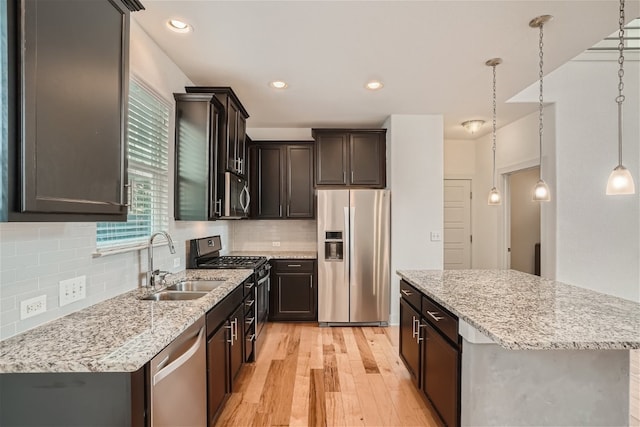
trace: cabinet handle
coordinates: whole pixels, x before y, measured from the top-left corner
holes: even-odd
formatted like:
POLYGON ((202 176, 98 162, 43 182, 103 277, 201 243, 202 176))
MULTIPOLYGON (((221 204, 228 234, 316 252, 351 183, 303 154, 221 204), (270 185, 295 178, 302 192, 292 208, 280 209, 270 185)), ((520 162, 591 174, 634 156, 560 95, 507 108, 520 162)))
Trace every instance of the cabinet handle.
POLYGON ((282 205, 280 205, 279 208, 279 217, 282 217, 282 205))
POLYGON ((232 344, 231 345, 233 346, 234 333, 233 330, 233 321, 230 321, 229 324, 224 326, 225 329, 229 329, 230 331, 230 339, 225 342, 232 344))
POLYGON ((218 216, 222 216, 222 199, 218 199, 215 203, 215 212, 218 216))
POLYGON ((408 297, 412 295, 413 295, 413 293, 409 291, 403 289, 402 291, 401 289, 401 293, 408 297))
POLYGON ((301 267, 301 265, 299 264, 288 264, 287 267, 296 268, 301 267))
POLYGON ((252 282, 247 282, 249 283, 245 284, 245 288, 248 289, 252 289, 254 287, 254 283, 252 282))
POLYGON ((309 279, 309 285, 312 290, 313 287, 313 277, 312 275, 309 279))
POLYGON ((247 340, 248 342, 252 342, 256 340, 255 339, 256 335, 254 334, 252 334, 247 340))
POLYGON ((288 204, 287 207, 287 216, 290 216, 290 204, 288 204))
POLYGON ((346 171, 343 171, 343 181, 345 184, 347 180, 346 177, 346 171))
MULTIPOLYGON (((417 329, 416 324, 417 326, 417 320, 415 316, 412 316, 412 337, 415 338, 416 338, 417 333, 417 329)), ((418 322, 419 324, 419 319, 418 322)))
POLYGON ((426 325, 419 324, 418 327, 418 334, 417 341, 418 343, 422 341, 427 339, 426 337, 422 337, 420 333, 421 328, 426 328, 426 325))
POLYGON ((125 186, 127 193, 126 198, 127 196, 127 201, 123 206, 128 208, 131 207, 134 199, 134 193, 133 195, 134 190, 133 181, 129 181, 125 186))
POLYGON ((255 300, 247 300, 247 302, 245 302, 245 306, 248 308, 252 306, 255 302, 255 300))
POLYGON ((246 318, 245 320, 245 324, 250 325, 254 322, 255 317, 250 317, 252 318, 246 318))
POLYGON ((444 317, 439 317, 435 315, 439 314, 436 310, 436 312, 427 311, 427 314, 436 321, 436 322, 444 319, 444 317))
POLYGON ((352 169, 351 174, 351 183, 355 182, 354 181, 354 172, 352 169))

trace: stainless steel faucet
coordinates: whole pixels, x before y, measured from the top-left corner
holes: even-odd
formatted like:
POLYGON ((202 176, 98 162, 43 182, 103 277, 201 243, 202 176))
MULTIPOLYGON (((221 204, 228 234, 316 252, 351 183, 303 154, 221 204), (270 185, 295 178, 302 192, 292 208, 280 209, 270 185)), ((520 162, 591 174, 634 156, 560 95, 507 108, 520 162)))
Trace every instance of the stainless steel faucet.
POLYGON ((164 236, 168 243, 169 249, 171 254, 175 254, 175 249, 172 238, 168 233, 164 231, 160 231, 155 233, 150 237, 148 247, 148 261, 147 282, 147 286, 151 288, 155 288, 156 282, 156 276, 162 273, 168 274, 168 272, 162 272, 159 270, 154 270, 153 263, 153 242, 155 238, 160 235, 164 236))

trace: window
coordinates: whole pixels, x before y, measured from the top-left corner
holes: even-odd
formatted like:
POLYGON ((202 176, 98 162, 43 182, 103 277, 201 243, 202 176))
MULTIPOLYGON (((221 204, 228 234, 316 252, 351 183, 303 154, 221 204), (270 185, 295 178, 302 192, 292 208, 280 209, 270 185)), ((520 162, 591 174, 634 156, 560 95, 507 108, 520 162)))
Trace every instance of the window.
POLYGON ((97 248, 104 250, 134 247, 146 242, 153 233, 168 228, 168 145, 170 104, 132 78, 130 82, 128 116, 128 176, 130 187, 130 205, 126 222, 101 222, 97 224, 97 248))

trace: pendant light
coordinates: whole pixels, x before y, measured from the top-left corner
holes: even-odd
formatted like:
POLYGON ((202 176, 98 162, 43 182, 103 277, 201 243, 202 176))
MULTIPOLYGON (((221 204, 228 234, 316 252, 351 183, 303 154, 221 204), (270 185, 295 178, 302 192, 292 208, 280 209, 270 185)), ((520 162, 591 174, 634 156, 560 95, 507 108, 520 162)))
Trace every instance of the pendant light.
POLYGON ((550 15, 542 15, 533 19, 529 22, 529 26, 533 28, 539 28, 539 152, 540 176, 538 181, 534 188, 533 195, 533 201, 550 201, 550 192, 548 186, 542 178, 542 153, 543 131, 543 48, 543 30, 544 24, 554 18, 550 15))
POLYGON ((493 97, 492 95, 493 119, 492 123, 493 125, 492 138, 493 142, 492 147, 493 156, 492 179, 492 187, 489 193, 488 200, 488 205, 500 205, 502 200, 501 195, 495 184, 496 174, 496 66, 502 63, 502 58, 494 58, 487 61, 485 64, 493 68, 493 97))
POLYGON ((620 0, 619 33, 619 42, 618 47, 619 53, 619 57, 618 61, 619 65, 618 78, 619 76, 618 91, 618 95, 615 100, 618 105, 618 164, 611 173, 608 180, 606 191, 606 195, 622 195, 635 194, 635 187, 632 175, 629 170, 622 165, 622 104, 625 99, 623 92, 624 85, 623 81, 624 71, 624 31, 625 16, 624 7, 625 3, 624 0, 620 0))

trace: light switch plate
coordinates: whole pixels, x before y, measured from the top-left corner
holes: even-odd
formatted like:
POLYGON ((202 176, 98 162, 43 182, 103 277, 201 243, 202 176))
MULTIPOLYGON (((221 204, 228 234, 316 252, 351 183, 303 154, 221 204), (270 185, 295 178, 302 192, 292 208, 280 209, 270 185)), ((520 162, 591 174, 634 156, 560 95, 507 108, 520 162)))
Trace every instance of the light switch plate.
POLYGON ((59 282, 59 306, 63 306, 86 298, 86 276, 79 276, 74 278, 65 280, 59 282))
POLYGON ((174 258, 173 263, 173 267, 175 268, 180 267, 180 259, 181 258, 178 257, 174 258))
POLYGON ((273 241, 272 244, 273 247, 280 247, 280 242, 278 241, 273 241))
POLYGON ((440 232, 434 231, 433 230, 430 234, 430 237, 431 241, 441 241, 441 236, 440 232))

